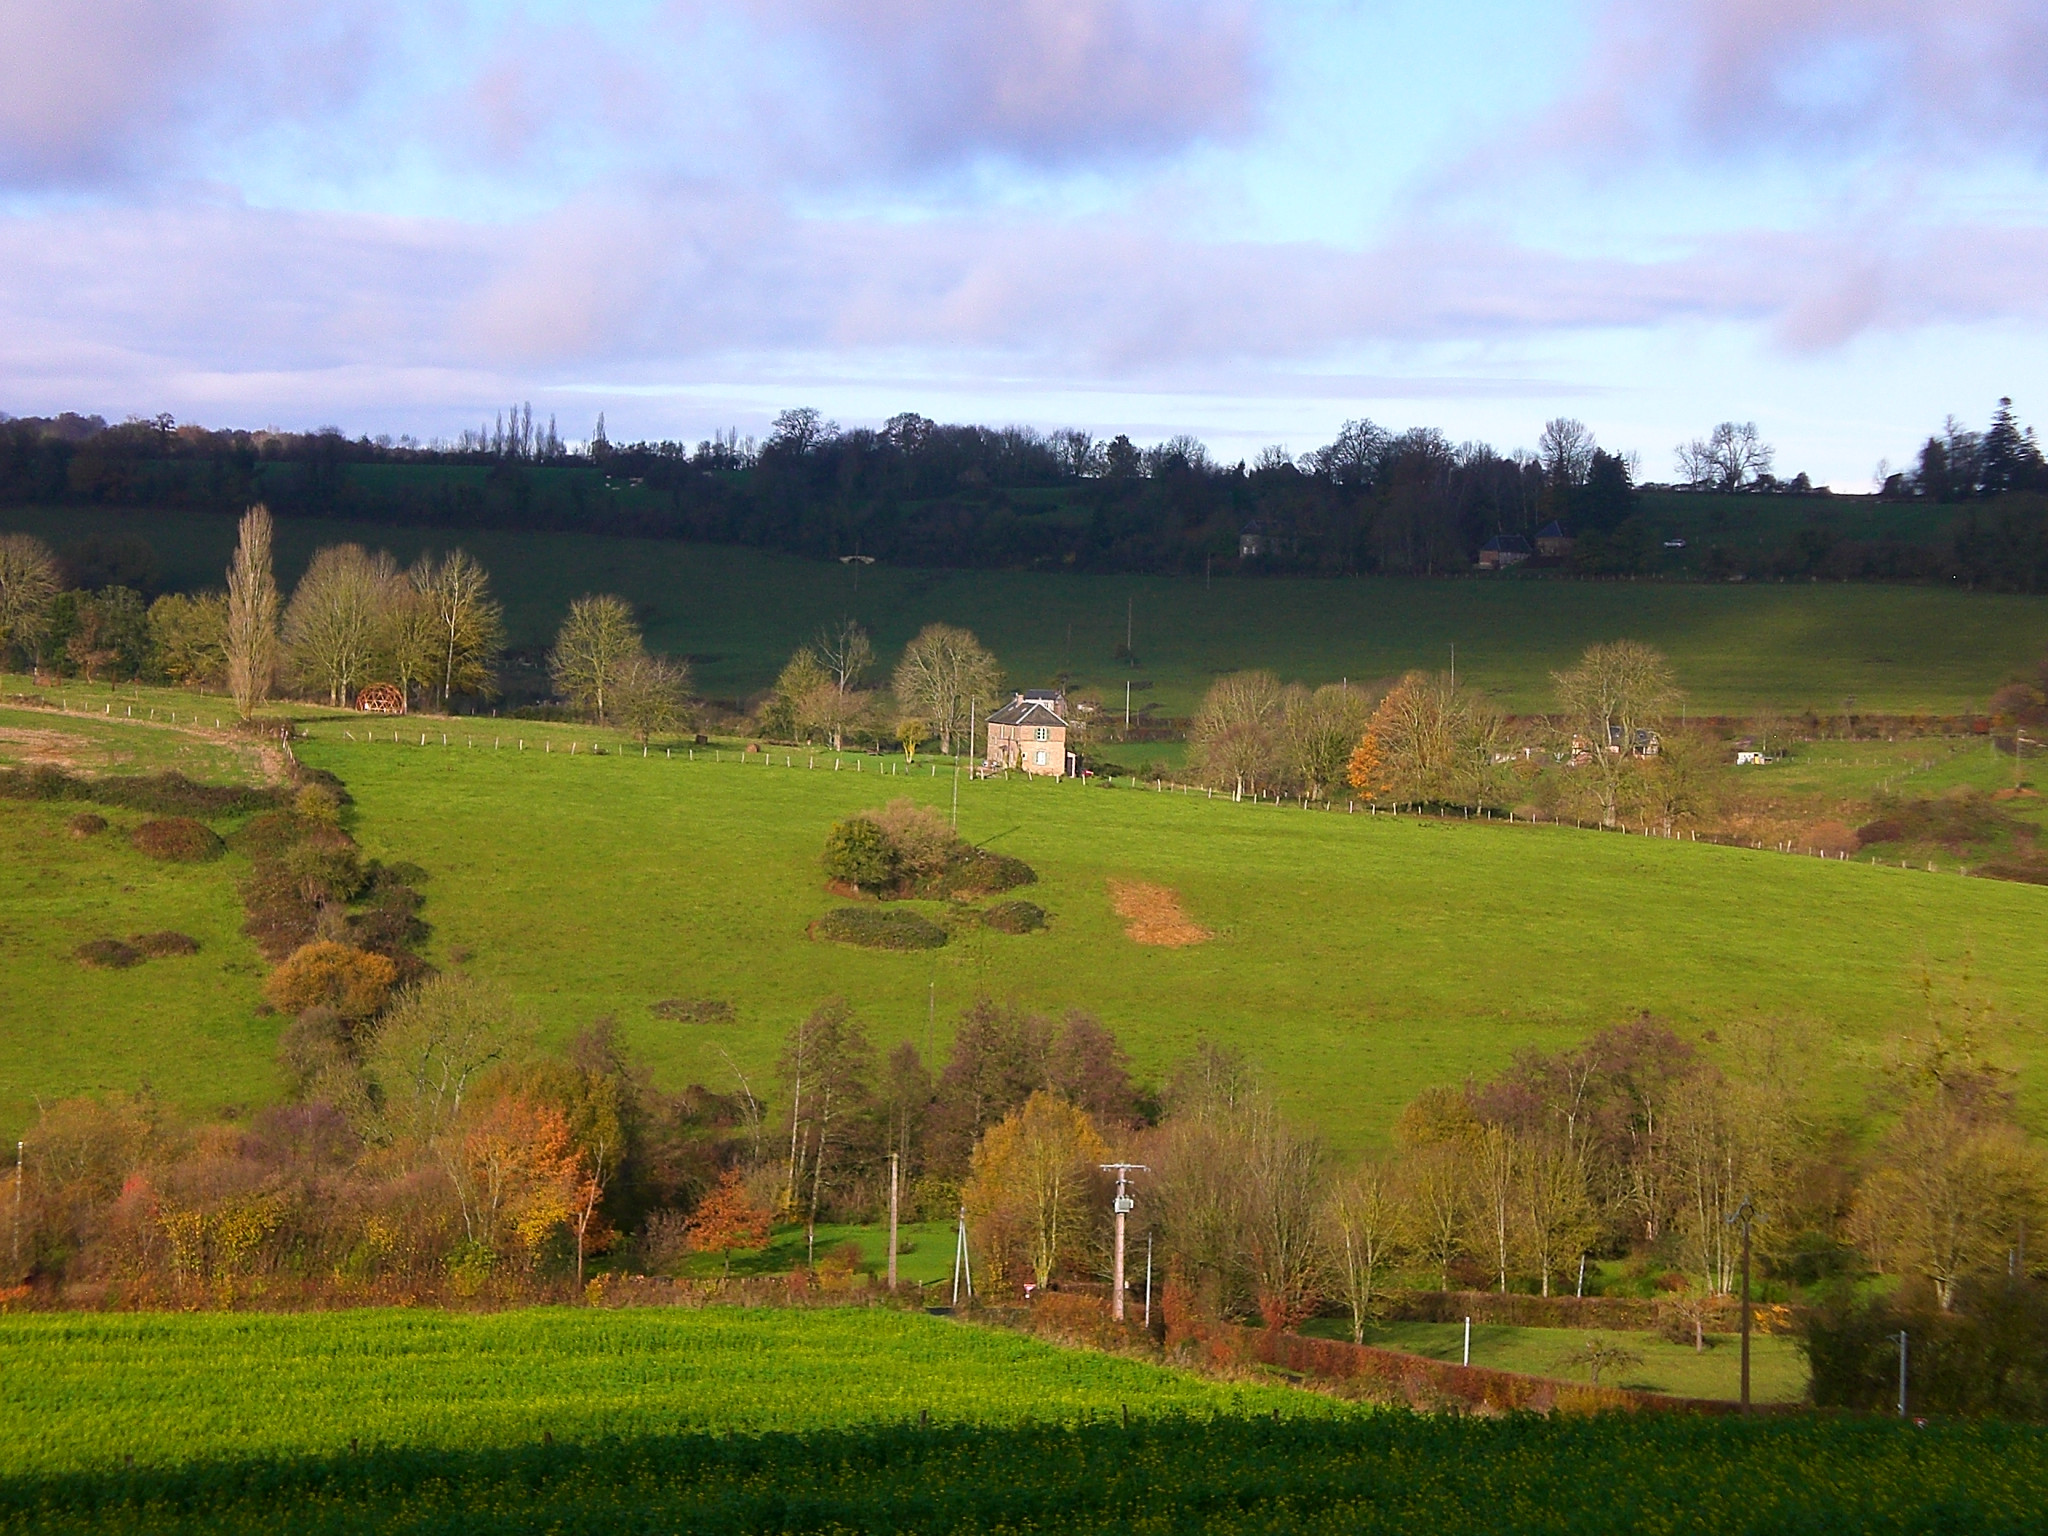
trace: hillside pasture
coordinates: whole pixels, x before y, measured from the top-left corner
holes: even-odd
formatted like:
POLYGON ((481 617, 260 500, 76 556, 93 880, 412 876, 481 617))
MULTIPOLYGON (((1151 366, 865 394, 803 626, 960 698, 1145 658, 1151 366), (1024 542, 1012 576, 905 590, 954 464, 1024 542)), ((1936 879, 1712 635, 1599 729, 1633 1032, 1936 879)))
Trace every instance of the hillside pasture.
MULTIPOLYGON (((1032 864, 1049 929, 1015 936, 960 922, 943 950, 898 954, 811 941, 807 924, 840 902, 824 889, 818 852, 832 821, 905 795, 951 815, 952 776, 854 755, 620 750, 563 752, 571 734, 366 741, 320 723, 300 755, 343 776, 356 798, 356 832, 369 854, 425 864, 438 953, 461 947, 472 970, 501 979, 559 1036, 606 1013, 665 1079, 729 1086, 726 1056, 764 1076, 790 1023, 827 995, 853 1001, 883 1046, 907 1039, 942 1055, 957 1011, 984 993, 1050 1013, 1086 1008, 1114 1027, 1149 1076, 1208 1037, 1244 1048, 1291 1106, 1347 1149, 1377 1142, 1400 1105, 1423 1087, 1496 1072, 1522 1047, 1555 1050, 1646 1010, 1722 1054, 1768 1051, 1824 1105, 1855 1120, 1878 1068, 1905 1034, 1927 1027, 1922 981, 1931 981, 1937 1007, 1989 1008, 1989 1045, 2036 1087, 2048 958, 2037 940, 2048 891, 1945 874, 1567 828, 1325 812, 1121 786, 963 781, 958 790, 961 833, 1032 864), (1174 947, 1133 942, 1111 884, 1132 880, 1170 892, 1209 941, 1174 947), (678 994, 731 1000, 733 1020, 693 1025, 655 1018, 652 1004, 678 994)), ((906 903, 946 922, 944 903, 906 903)))
MULTIPOLYGON (((732 1088, 730 1060, 764 1084, 788 1026, 827 995, 851 1000, 884 1048, 904 1039, 943 1057, 958 1011, 983 994, 1047 1012, 1091 1010, 1119 1032, 1141 1074, 1154 1077, 1205 1037, 1244 1048, 1287 1102, 1345 1151, 1377 1144, 1399 1107, 1423 1087, 1497 1072, 1519 1048, 1558 1049, 1646 1010, 1729 1060, 1768 1051, 1826 1110, 1857 1123, 1880 1065, 1927 1022, 1923 982, 1940 1008, 1988 1018, 1986 1045, 2021 1074, 2023 1101, 2034 1119, 2048 958, 2037 941, 2048 890, 1941 873, 1566 828, 1308 811, 1142 787, 962 780, 959 826, 970 839, 1028 861, 1040 877, 1024 894, 1050 915, 1046 930, 1004 934, 941 902, 904 903, 950 930, 942 949, 893 953, 814 940, 808 926, 845 901, 825 890, 818 853, 833 821, 904 795, 952 814, 951 766, 872 757, 625 743, 582 727, 491 720, 368 721, 316 711, 300 756, 346 781, 365 855, 425 866, 430 958, 502 980, 555 1040, 607 1014, 665 1084, 732 1088), (1134 942, 1115 890, 1134 883, 1171 894, 1179 919, 1210 937, 1181 947, 1134 942), (658 1017, 654 1004, 682 996, 732 1004, 699 1022, 658 1017)), ((65 833, 66 806, 0 801, 0 913, 19 1006, 0 1035, 0 1130, 25 1125, 36 1099, 147 1083, 191 1113, 262 1101, 274 1093, 276 1020, 254 1016, 261 963, 239 931, 240 854, 189 867, 146 860, 114 833, 81 843, 65 833), (82 971, 77 945, 161 928, 200 937, 201 954, 115 971, 82 971)), ((1907 757, 1855 762, 1865 744, 1817 743, 1785 769, 1864 780, 1911 766, 1907 757)), ((21 711, 51 729, 156 738, 145 723, 21 711)), ((1988 751, 1923 757, 1928 782, 1993 769, 1988 751)))
MULTIPOLYGON (((1127 681, 1135 709, 1184 718, 1216 675, 1255 666, 1310 683, 1384 680, 1412 667, 1444 667, 1456 646, 1459 672, 1515 712, 1549 708, 1551 675, 1592 642, 1635 637, 1667 651, 1697 713, 1747 714, 1766 708, 1836 714, 1851 697, 1862 712, 1952 714, 1978 707, 2000 683, 2048 649, 2048 598, 1995 596, 1932 588, 1831 584, 1591 582, 1546 578, 1349 579, 1184 578, 846 567, 743 548, 582 535, 423 528, 291 518, 276 527, 280 579, 289 588, 316 547, 352 539, 404 559, 459 543, 483 560, 506 607, 510 640, 526 654, 507 676, 516 693, 547 691, 539 659, 573 597, 613 591, 633 601, 655 647, 691 658, 699 690, 736 701, 766 688, 790 653, 827 623, 851 615, 869 626, 885 661, 934 619, 969 626, 998 654, 1016 686, 1043 684, 1064 673, 1120 709, 1127 681), (1118 660, 1128 616, 1137 666, 1118 660)), ((233 518, 166 510, 0 509, 0 529, 34 531, 58 546, 93 535, 145 538, 156 552, 164 584, 180 588, 220 587, 235 536, 233 518)))

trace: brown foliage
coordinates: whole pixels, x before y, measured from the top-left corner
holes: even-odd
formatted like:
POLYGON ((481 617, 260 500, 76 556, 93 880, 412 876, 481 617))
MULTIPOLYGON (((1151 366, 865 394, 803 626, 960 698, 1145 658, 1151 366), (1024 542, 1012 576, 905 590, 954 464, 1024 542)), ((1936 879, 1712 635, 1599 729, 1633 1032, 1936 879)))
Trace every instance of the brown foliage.
POLYGON ((213 831, 202 823, 187 817, 168 817, 141 823, 131 835, 131 845, 152 858, 180 862, 202 862, 218 857, 225 849, 225 844, 213 831))
POLYGON ((316 1006, 329 1008, 346 1020, 372 1017, 382 1009, 398 977, 398 968, 390 958, 331 941, 318 941, 302 946, 277 967, 265 985, 265 997, 278 1012, 296 1015, 316 1006))
POLYGON ((131 967, 145 958, 139 950, 117 939, 102 938, 82 944, 74 951, 74 956, 83 964, 94 969, 117 969, 131 967))
POLYGON ((1127 936, 1138 944, 1166 947, 1185 947, 1205 942, 1214 936, 1210 931, 1193 922, 1182 909, 1178 895, 1169 888, 1141 881, 1112 879, 1107 883, 1113 907, 1125 923, 1127 936))

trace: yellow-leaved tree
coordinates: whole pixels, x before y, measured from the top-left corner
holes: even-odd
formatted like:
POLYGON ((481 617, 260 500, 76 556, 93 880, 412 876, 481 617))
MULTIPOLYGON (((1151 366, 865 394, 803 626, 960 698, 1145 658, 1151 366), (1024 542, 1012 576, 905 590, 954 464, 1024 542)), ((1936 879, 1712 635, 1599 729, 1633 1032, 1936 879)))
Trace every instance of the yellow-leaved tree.
POLYGON ((1043 1287, 1082 1247, 1091 1228, 1090 1199, 1101 1179, 1099 1165, 1109 1158, 1109 1149, 1088 1114, 1062 1098, 1041 1089, 985 1134, 973 1152, 970 1176, 962 1193, 972 1235, 992 1294, 1014 1288, 1021 1270, 1027 1270, 1036 1284, 1043 1287))

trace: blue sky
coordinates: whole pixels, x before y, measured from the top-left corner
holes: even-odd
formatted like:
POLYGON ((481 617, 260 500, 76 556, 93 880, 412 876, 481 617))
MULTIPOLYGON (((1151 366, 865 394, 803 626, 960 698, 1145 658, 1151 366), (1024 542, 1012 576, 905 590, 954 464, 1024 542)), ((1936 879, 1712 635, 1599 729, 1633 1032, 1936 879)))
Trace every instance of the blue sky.
POLYGON ((1790 471, 1858 490, 1952 412, 1980 424, 2000 394, 2046 414, 2048 0, 1643 0, 1622 4, 1208 0, 734 0, 652 0, 632 5, 80 0, 0 8, 0 411, 157 412, 203 422, 443 435, 521 398, 580 438, 601 409, 615 437, 760 431, 779 407, 808 403, 851 425, 911 408, 939 418, 1203 437, 1226 459, 1278 442, 1305 451, 1353 416, 1526 447, 1550 414, 1578 415, 1652 479, 1670 474, 1672 445, 1727 418, 1756 420, 1790 471))

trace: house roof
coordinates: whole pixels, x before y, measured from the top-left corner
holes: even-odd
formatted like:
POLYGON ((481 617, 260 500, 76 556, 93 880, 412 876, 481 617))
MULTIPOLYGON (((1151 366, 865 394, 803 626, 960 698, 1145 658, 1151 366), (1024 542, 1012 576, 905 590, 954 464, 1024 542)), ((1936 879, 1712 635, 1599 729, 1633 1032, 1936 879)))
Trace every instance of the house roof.
POLYGON ((1537 531, 1536 538, 1543 539, 1570 538, 1568 534, 1560 521, 1552 520, 1537 531))
POLYGON ((1021 699, 987 717, 987 724, 1014 726, 1056 726, 1064 728, 1066 723, 1060 716, 1043 705, 1027 699, 1021 699))
POLYGON ((1527 554, 1531 552, 1531 547, 1526 539, 1516 534, 1504 534, 1495 537, 1482 546, 1482 551, 1490 551, 1500 553, 1514 553, 1527 554))

